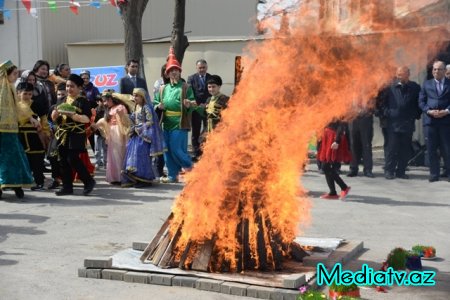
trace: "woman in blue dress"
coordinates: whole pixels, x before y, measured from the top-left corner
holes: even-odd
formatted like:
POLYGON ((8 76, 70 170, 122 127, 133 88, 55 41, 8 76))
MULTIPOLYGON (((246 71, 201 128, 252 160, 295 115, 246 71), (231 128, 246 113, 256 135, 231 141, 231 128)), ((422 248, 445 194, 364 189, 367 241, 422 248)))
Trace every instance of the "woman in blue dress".
POLYGON ((154 168, 152 162, 152 157, 163 154, 163 138, 158 119, 150 101, 147 101, 147 94, 145 90, 141 88, 135 88, 133 91, 133 98, 136 104, 135 110, 130 116, 131 121, 130 138, 127 144, 122 175, 122 187, 128 187, 133 186, 137 188, 144 187, 150 185, 155 178, 157 173, 154 168))
POLYGON ((18 69, 10 60, 0 64, 0 199, 2 195, 2 189, 9 188, 13 189, 17 198, 24 198, 23 187, 30 187, 33 182, 33 178, 31 172, 28 160, 26 156, 22 145, 19 140, 19 126, 16 106, 18 101, 14 86, 14 84, 18 76, 18 69))

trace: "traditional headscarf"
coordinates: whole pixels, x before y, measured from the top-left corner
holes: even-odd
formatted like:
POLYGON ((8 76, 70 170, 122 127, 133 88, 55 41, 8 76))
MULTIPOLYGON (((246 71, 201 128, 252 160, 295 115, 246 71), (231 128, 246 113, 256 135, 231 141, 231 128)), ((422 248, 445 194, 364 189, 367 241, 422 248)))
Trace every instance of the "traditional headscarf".
POLYGON ((7 70, 15 66, 10 60, 3 62, 0 66, 0 132, 14 133, 18 133, 18 124, 16 106, 16 100, 17 98, 15 90, 14 85, 9 82, 7 74, 7 70))
POLYGON ((133 94, 136 94, 141 96, 144 100, 145 101, 147 101, 146 96, 147 93, 146 92, 143 88, 134 88, 133 90, 133 94))

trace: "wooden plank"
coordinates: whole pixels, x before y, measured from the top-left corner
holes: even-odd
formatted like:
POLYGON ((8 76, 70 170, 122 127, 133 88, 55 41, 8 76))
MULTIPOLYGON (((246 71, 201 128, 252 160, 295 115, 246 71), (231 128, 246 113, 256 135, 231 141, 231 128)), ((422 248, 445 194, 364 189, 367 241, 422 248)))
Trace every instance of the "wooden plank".
POLYGON ((192 264, 192 270, 203 271, 208 271, 208 267, 210 262, 211 257, 213 248, 215 243, 214 239, 210 240, 205 241, 202 245, 200 245, 192 264))
POLYGON ((158 262, 158 266, 162 268, 166 268, 170 267, 170 261, 172 257, 172 249, 178 240, 181 234, 181 227, 183 226, 179 226, 175 234, 166 248, 166 249, 163 254, 159 263, 158 262))
POLYGON ((153 255, 149 258, 150 262, 154 264, 154 265, 158 265, 161 259, 164 254, 167 247, 171 240, 171 238, 169 234, 169 231, 166 231, 166 232, 162 238, 160 243, 157 247, 156 250, 153 255))
POLYGON ((309 255, 300 245, 295 242, 292 242, 290 245, 290 252, 291 256, 295 261, 302 262, 304 257, 309 256, 309 255))
POLYGON ((178 266, 181 269, 185 269, 184 264, 188 256, 192 243, 193 242, 189 241, 182 254, 178 266))
POLYGON ((169 224, 173 217, 173 213, 172 212, 163 224, 158 232, 146 248, 140 258, 141 262, 144 262, 154 251, 164 233, 168 230, 169 224))
POLYGON ((267 270, 267 251, 266 247, 268 244, 266 245, 266 242, 264 238, 266 228, 265 230, 263 223, 263 216, 260 214, 258 214, 256 220, 256 221, 258 225, 257 242, 257 246, 258 260, 259 265, 258 269, 261 270, 267 270))

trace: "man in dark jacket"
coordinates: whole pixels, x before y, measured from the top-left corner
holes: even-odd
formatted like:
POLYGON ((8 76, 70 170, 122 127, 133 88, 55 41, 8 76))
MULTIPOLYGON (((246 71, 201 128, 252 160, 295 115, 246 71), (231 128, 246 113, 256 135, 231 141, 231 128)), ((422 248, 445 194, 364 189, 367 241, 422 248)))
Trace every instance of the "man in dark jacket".
POLYGON ((136 88, 142 88, 148 93, 147 83, 146 83, 145 79, 142 78, 138 76, 139 66, 139 62, 133 59, 128 61, 125 68, 127 72, 127 75, 120 79, 120 93, 123 94, 127 94, 132 95, 133 93, 133 89, 136 88))
POLYGON ((415 120, 420 118, 420 110, 418 106, 418 101, 420 90, 420 86, 415 82, 409 80, 410 72, 408 67, 399 67, 396 71, 396 79, 380 93, 381 101, 381 112, 385 120, 386 126, 387 141, 385 157, 385 179, 392 179, 396 178, 409 179, 405 172, 410 154, 412 142, 412 136, 415 129, 415 120))
POLYGON ((423 113, 423 123, 425 135, 425 140, 429 157, 430 167, 430 174, 429 181, 434 182, 439 180, 439 157, 437 153, 438 147, 443 157, 448 180, 450 181, 450 176, 449 172, 450 168, 450 80, 445 77, 445 64, 441 61, 436 61, 433 65, 432 73, 434 78, 424 82, 419 98, 419 105, 423 113))
MULTIPOLYGON (((211 96, 208 91, 207 85, 207 81, 209 80, 211 75, 207 71, 208 67, 207 62, 203 59, 199 59, 196 63, 196 67, 197 73, 190 75, 187 82, 192 88, 193 90, 197 105, 205 105, 207 98, 211 96)), ((207 126, 206 122, 206 118, 207 117, 196 111, 192 112, 192 140, 191 140, 194 153, 195 157, 194 159, 198 158, 201 154, 201 146, 199 140, 201 132, 202 124, 205 130, 207 126)))

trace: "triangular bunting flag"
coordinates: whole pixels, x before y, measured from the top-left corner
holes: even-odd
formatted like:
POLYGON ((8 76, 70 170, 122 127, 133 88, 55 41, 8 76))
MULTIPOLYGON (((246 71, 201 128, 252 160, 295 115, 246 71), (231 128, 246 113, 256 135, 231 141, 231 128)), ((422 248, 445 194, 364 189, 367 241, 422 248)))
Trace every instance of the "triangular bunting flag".
POLYGON ((28 13, 30 13, 31 7, 31 0, 22 0, 22 2, 26 9, 28 13))
POLYGON ((116 6, 116 1, 114 0, 110 0, 111 5, 115 6, 116 8, 117 4, 116 6))
POLYGON ((37 19, 38 17, 38 13, 36 8, 31 8, 30 10, 30 14, 32 17, 37 19))
POLYGON ((9 20, 11 19, 11 11, 8 9, 4 9, 3 12, 4 17, 9 20))
POLYGON ((51 10, 55 12, 56 11, 57 11, 56 1, 52 0, 48 0, 48 5, 50 9, 51 10))
POLYGON ((101 3, 98 1, 91 1, 91 4, 90 2, 89 6, 97 8, 100 8, 101 7, 101 3))
POLYGON ((76 15, 78 15, 78 9, 80 6, 81 5, 77 2, 74 2, 73 0, 71 1, 70 10, 76 15))

